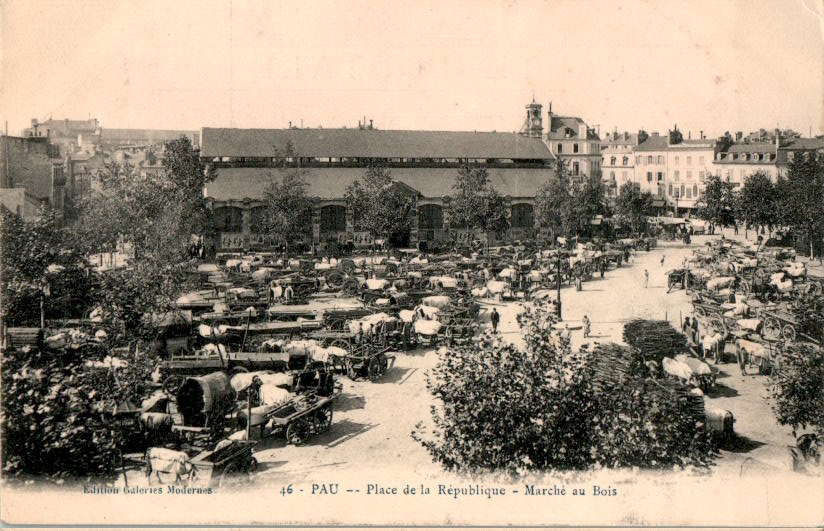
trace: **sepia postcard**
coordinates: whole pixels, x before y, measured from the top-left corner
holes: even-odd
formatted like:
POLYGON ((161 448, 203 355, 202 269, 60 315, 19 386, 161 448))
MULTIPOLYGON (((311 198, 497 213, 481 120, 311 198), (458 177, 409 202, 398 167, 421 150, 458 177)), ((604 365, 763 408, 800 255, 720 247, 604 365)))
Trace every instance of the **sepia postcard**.
POLYGON ((817 527, 824 525, 824 18, 823 0, 382 0, 146 0, 5 0, 0 7, 0 126, 0 520, 3 526, 352 527, 817 527))

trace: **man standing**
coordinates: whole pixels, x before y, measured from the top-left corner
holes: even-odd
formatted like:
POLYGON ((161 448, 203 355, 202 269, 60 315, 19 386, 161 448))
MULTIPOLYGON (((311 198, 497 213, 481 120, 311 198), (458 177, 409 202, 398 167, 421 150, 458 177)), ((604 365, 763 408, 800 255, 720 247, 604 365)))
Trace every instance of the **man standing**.
POLYGON ((645 288, 649 287, 648 286, 649 277, 649 273, 647 269, 644 270, 645 280, 645 288))
POLYGON ((662 255, 660 262, 662 268, 664 267, 665 257, 665 255, 662 255))
POLYGON ((498 324, 500 320, 500 316, 496 308, 493 308, 493 310, 491 316, 491 321, 493 329, 493 333, 497 333, 497 330, 498 324))
POLYGON ((584 315, 582 320, 583 326, 583 328, 584 338, 588 338, 590 335, 590 320, 587 315, 584 315))

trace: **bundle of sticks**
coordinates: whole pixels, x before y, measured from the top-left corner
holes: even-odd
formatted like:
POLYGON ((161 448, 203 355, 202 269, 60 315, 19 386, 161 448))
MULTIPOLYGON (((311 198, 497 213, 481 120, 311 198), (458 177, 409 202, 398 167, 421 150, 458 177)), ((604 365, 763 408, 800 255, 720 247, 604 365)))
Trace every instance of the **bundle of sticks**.
POLYGON ((624 327, 623 338, 626 343, 646 361, 654 361, 660 365, 661 361, 664 357, 672 357, 687 350, 686 337, 675 329, 668 321, 662 321, 637 319, 626 323, 624 327))

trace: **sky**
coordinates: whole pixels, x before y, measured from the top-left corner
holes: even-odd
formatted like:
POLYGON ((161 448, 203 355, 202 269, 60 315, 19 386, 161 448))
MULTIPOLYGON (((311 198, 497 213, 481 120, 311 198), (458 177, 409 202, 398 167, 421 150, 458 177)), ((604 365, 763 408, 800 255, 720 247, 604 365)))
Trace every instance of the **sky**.
POLYGON ((203 127, 287 127, 290 122, 308 127, 356 127, 365 115, 380 129, 516 131, 523 125, 526 104, 534 98, 558 114, 579 116, 602 131, 662 131, 672 128, 715 136, 727 131, 791 128, 806 135, 824 133, 824 0, 603 1, 599 0, 480 0, 272 1, 4 0, 0 14, 0 112, 11 134, 19 134, 32 120, 97 117, 104 128, 199 129, 203 127))

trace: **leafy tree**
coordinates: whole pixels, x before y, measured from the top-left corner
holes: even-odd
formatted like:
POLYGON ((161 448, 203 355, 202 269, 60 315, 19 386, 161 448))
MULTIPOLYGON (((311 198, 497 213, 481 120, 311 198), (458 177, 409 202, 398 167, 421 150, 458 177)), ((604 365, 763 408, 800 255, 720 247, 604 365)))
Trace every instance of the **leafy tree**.
POLYGON ((778 361, 782 370, 771 373, 771 395, 773 402, 773 410, 779 423, 791 427, 795 436, 797 431, 809 428, 820 437, 824 437, 824 349, 809 344, 800 343, 791 345, 786 349, 779 353, 778 361))
POLYGON ((302 176, 300 169, 285 170, 280 181, 274 180, 269 183, 264 191, 267 208, 265 220, 266 229, 274 236, 276 241, 282 242, 285 246, 288 257, 290 247, 303 241, 304 236, 311 233, 313 209, 313 203, 307 192, 309 187, 302 176))
POLYGON ((816 242, 820 242, 824 233, 824 156, 811 153, 807 156, 797 156, 789 165, 788 177, 785 183, 780 184, 782 204, 780 209, 783 214, 784 222, 790 226, 796 234, 801 236, 809 242, 810 248, 810 258, 814 258, 816 242))
POLYGON ((0 311, 6 324, 14 326, 39 326, 41 298, 45 301, 46 315, 81 317, 90 304, 89 281, 89 266, 68 229, 59 227, 51 210, 43 209, 38 217, 30 222, 24 222, 20 217, 4 208, 0 208, 0 247, 2 254, 0 265, 0 311))
POLYGON ((634 183, 630 182, 626 182, 620 188, 616 206, 617 214, 619 218, 630 225, 633 234, 638 234, 645 226, 647 217, 652 210, 653 198, 651 192, 641 192, 640 187, 634 183))
POLYGON ((573 191, 572 199, 568 202, 564 218, 565 232, 569 235, 589 234, 591 230, 591 221, 596 215, 607 215, 605 188, 599 176, 589 176, 580 188, 573 191))
POLYGON ((722 180, 720 176, 716 175, 712 175, 707 178, 704 192, 696 204, 697 212, 697 216, 713 225, 722 226, 726 226, 734 223, 737 204, 736 194, 732 183, 722 180))
POLYGON ((564 226, 565 213, 571 200, 570 182, 564 164, 561 159, 557 159, 555 175, 542 185, 535 199, 535 209, 540 227, 550 229, 553 242, 557 235, 563 232, 564 226))
POLYGON ((491 186, 487 170, 483 168, 474 168, 467 165, 459 169, 457 178, 453 188, 453 192, 449 199, 449 207, 445 222, 448 226, 465 228, 469 230, 479 229, 486 234, 488 249, 493 232, 501 233, 509 229, 510 212, 506 205, 505 199, 491 186))
POLYGON ((410 213, 414 202, 412 196, 397 185, 388 169, 376 164, 369 164, 362 179, 356 180, 346 188, 345 198, 353 216, 356 230, 368 232, 372 240, 382 238, 394 245, 408 240, 411 224, 410 213))
POLYGON ((141 435, 128 425, 117 422, 115 413, 128 402, 138 405, 147 392, 144 382, 148 381, 154 360, 134 351, 122 354, 115 363, 106 347, 90 345, 79 350, 61 354, 36 351, 27 352, 10 350, 4 353, 2 368, 3 414, 0 418, 0 432, 2 436, 2 471, 6 476, 35 475, 57 478, 110 476, 119 471, 120 453, 127 451, 129 442, 145 447, 146 442, 140 442, 141 435))
POLYGON ((551 330, 555 319, 545 308, 529 309, 521 319, 525 332, 526 349, 522 349, 488 336, 479 344, 454 348, 442 352, 438 363, 428 375, 427 385, 435 400, 431 426, 419 423, 413 435, 430 453, 434 460, 450 470, 472 473, 494 471, 520 474, 551 469, 580 470, 601 466, 638 466, 664 468, 708 464, 712 458, 712 447, 703 426, 704 419, 689 413, 691 399, 685 389, 672 389, 646 377, 638 364, 631 370, 617 370, 632 365, 634 357, 626 347, 608 345, 595 352, 571 350, 568 340, 558 338, 551 330))
MULTIPOLYGON (((172 189, 176 195, 174 199, 184 205, 182 212, 187 218, 190 233, 203 233, 208 217, 203 198, 203 188, 218 176, 214 170, 207 171, 200 159, 199 154, 188 137, 182 136, 179 139, 167 142, 164 146, 162 163, 165 177, 172 183, 172 189)), ((149 151, 149 156, 155 156, 149 151)))
POLYGON ((749 227, 753 227, 759 230, 766 227, 771 230, 777 224, 778 210, 778 204, 776 200, 776 190, 768 174, 763 171, 759 170, 746 178, 739 197, 742 218, 749 227))
POLYGON ((180 148, 187 142, 181 142, 168 150, 168 156, 163 163, 167 165, 163 174, 141 173, 128 164, 111 164, 101 173, 95 191, 86 198, 82 214, 75 229, 85 248, 90 252, 113 248, 118 242, 131 251, 125 273, 109 272, 102 275, 99 291, 96 296, 103 312, 104 326, 114 340, 147 339, 157 334, 146 316, 169 311, 182 288, 187 261, 187 248, 193 236, 204 226, 205 212, 202 206, 202 188, 206 178, 201 170, 195 171, 193 151, 180 148))

